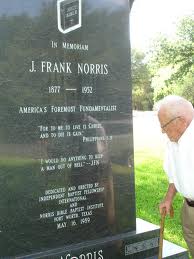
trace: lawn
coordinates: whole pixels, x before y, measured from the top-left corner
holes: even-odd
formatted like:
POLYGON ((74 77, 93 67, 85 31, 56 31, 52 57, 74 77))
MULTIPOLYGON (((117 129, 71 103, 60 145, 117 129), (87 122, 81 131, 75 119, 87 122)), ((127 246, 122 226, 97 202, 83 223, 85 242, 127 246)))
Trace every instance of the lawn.
MULTIPOLYGON (((162 158, 155 152, 149 151, 151 150, 135 150, 135 160, 136 194, 137 217, 141 218, 157 225, 161 224, 160 223, 160 215, 158 209, 158 205, 163 198, 167 189, 168 185, 167 178, 163 170, 162 165, 162 158)), ((182 232, 180 218, 180 211, 183 201, 182 197, 178 194, 177 194, 173 204, 174 210, 174 218, 172 219, 166 216, 164 237, 171 242, 175 243, 181 246, 186 248, 186 245, 182 235, 182 232)))

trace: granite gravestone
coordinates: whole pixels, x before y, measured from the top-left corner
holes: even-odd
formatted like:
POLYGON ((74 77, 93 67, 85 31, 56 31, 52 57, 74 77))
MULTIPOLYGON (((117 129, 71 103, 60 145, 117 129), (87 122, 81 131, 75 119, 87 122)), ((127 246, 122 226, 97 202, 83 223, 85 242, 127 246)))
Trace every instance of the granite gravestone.
POLYGON ((0 79, 1 91, 0 116, 0 258, 41 258, 86 259, 144 258, 156 255, 158 250, 158 228, 145 233, 136 231, 135 198, 134 185, 132 126, 131 99, 131 90, 129 74, 129 11, 131 3, 126 0, 97 0, 40 0, 28 1, 24 0, 12 1, 0 1, 0 79))

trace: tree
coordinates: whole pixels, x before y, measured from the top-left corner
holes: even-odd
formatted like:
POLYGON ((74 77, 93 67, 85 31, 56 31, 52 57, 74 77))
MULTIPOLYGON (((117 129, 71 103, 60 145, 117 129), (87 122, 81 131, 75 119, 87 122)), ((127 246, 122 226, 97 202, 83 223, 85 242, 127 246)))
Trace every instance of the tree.
POLYGON ((153 91, 150 85, 151 79, 151 78, 148 67, 144 60, 145 60, 145 54, 134 49, 132 51, 131 61, 132 63, 132 82, 133 88, 132 92, 133 96, 133 109, 144 110, 148 110, 152 109, 153 103, 153 91))
POLYGON ((154 77, 155 82, 151 85, 154 87, 154 99, 156 100, 168 94, 178 94, 182 95, 193 102, 194 100, 194 93, 191 97, 191 92, 187 90, 194 84, 194 79, 193 75, 194 69, 194 20, 192 16, 186 17, 181 20, 177 28, 176 36, 176 40, 170 40, 163 36, 156 39, 150 52, 151 57, 150 62, 152 68, 152 72, 155 76, 154 77), (161 84, 162 78, 160 75, 160 88, 156 81, 157 74, 160 73, 161 69, 167 68, 171 70, 168 78, 163 77, 163 83, 161 84))

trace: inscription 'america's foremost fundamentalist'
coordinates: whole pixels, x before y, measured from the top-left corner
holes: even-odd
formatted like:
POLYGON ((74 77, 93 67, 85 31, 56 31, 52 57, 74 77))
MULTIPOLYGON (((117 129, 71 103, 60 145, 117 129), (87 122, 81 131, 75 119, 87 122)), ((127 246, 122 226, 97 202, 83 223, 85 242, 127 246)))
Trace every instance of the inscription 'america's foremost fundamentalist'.
POLYGON ((105 105, 101 106, 97 105, 93 106, 80 105, 76 107, 77 106, 55 106, 51 105, 50 107, 44 106, 45 107, 35 106, 20 106, 19 109, 19 113, 45 113, 49 112, 54 113, 66 113, 83 112, 113 112, 117 110, 117 105, 105 105))

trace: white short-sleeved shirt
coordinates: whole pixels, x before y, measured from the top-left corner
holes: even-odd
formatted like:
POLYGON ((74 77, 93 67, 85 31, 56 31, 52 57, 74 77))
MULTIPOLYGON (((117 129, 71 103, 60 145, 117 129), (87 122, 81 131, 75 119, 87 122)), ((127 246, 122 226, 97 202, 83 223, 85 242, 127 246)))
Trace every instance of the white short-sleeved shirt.
POLYGON ((164 169, 167 174, 170 183, 174 183, 175 186, 178 192, 182 194, 186 198, 194 200, 194 119, 192 121, 186 130, 181 137, 178 142, 173 142, 169 141, 167 144, 166 154, 164 162, 164 169))

